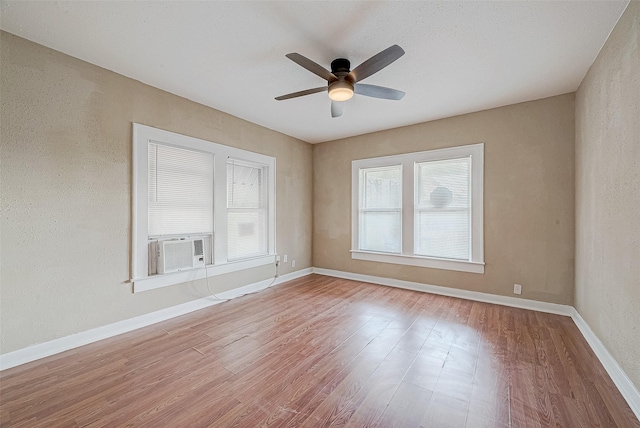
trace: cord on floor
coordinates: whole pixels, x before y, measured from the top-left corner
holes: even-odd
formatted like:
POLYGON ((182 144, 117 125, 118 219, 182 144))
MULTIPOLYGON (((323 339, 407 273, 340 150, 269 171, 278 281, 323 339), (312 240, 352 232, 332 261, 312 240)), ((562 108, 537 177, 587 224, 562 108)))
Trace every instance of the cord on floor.
POLYGON ((279 276, 279 266, 280 262, 278 260, 275 265, 275 274, 271 283, 261 289, 239 295, 232 298, 226 299, 221 298, 211 291, 209 284, 208 272, 208 268, 205 262, 205 275, 207 291, 209 292, 209 296, 213 297, 217 300, 221 302, 225 302, 230 300, 248 295, 255 294, 259 293, 273 286, 279 276))

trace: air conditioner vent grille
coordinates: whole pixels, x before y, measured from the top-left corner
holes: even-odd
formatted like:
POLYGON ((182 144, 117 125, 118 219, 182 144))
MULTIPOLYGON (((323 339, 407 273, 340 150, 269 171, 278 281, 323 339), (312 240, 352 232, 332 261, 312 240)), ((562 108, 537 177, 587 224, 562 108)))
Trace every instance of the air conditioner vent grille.
POLYGON ((165 253, 165 272, 171 272, 186 267, 191 267, 193 263, 191 253, 192 241, 181 241, 164 247, 165 253))
POLYGON ((194 256, 203 256, 204 254, 204 249, 203 240, 195 240, 193 241, 194 245, 194 256))
POLYGON ((205 267, 204 252, 204 239, 179 239, 175 240, 158 241, 158 274, 162 274, 201 267, 205 267))

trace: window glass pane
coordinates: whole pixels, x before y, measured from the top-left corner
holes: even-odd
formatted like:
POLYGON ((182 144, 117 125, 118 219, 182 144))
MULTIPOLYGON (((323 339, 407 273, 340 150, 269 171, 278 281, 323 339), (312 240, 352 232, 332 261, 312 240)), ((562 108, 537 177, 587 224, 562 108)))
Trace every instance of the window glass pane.
POLYGON ((267 254, 267 211, 264 178, 265 171, 263 166, 253 166, 231 160, 227 164, 227 203, 228 259, 233 260, 267 254))
POLYGON ((359 248, 363 250, 394 253, 399 253, 401 249, 402 167, 399 165, 393 166, 362 169, 360 220, 359 241, 359 248))
POLYGON ((415 253, 419 255, 447 258, 470 260, 470 156, 465 158, 426 162, 416 164, 416 191, 415 248, 415 253))
POLYGON ((360 224, 361 228, 359 233, 360 245, 360 250, 394 253, 400 253, 401 249, 401 211, 392 212, 378 211, 362 211, 360 218, 360 224))
POLYGON ((416 246, 416 254, 424 256, 468 260, 470 251, 470 241, 469 210, 463 211, 451 211, 447 212, 429 211, 423 211, 418 213, 415 242, 416 246))
POLYGON ((418 176, 418 184, 416 190, 418 194, 418 206, 422 208, 437 208, 441 209, 468 208, 470 201, 469 197, 470 187, 470 158, 465 158, 444 160, 420 163, 416 164, 418 176))
POLYGON ((148 232, 149 236, 181 235, 209 233, 213 232, 213 154, 155 143, 149 143, 148 152, 148 232))
POLYGON ((400 165, 389 167, 367 169, 363 171, 363 182, 364 186, 362 199, 363 205, 361 208, 401 208, 402 200, 402 182, 401 178, 402 170, 400 165))
POLYGON ((263 171, 261 167, 256 167, 239 164, 231 160, 227 165, 227 208, 259 208, 263 199, 262 190, 262 175, 263 171))
POLYGON ((230 210, 228 212, 228 259, 232 260, 255 256, 267 253, 266 228, 266 212, 262 210, 230 210))

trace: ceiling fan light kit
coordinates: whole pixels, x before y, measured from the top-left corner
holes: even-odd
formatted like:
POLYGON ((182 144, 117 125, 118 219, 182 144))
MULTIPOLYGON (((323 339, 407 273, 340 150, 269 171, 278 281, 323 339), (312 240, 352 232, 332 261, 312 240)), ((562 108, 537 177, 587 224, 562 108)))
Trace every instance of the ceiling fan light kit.
MULTIPOLYGON (((328 82, 326 89, 331 100, 331 117, 340 117, 343 111, 342 105, 335 102, 343 102, 352 98, 354 93, 370 97, 391 100, 401 100, 406 93, 393 89, 374 85, 358 84, 358 82, 378 72, 402 56, 406 52, 397 45, 393 45, 365 61, 353 70, 350 70, 350 63, 347 59, 339 58, 332 61, 330 71, 309 59, 297 53, 290 53, 285 56, 328 82)), ((325 91, 325 86, 296 92, 276 97, 276 100, 283 100, 325 91)))
POLYGON ((340 80, 329 84, 328 93, 329 98, 333 101, 346 101, 352 98, 354 94, 354 85, 349 82, 345 80, 340 80))

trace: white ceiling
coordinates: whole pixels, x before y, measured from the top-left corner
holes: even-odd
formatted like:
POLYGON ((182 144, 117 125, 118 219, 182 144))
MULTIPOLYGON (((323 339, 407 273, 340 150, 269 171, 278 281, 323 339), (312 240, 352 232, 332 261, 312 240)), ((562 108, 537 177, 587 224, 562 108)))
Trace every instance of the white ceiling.
POLYGON ((629 1, 544 1, 318 2, 157 2, 1 1, 1 29, 148 84, 311 143, 326 141, 575 91, 629 1), (273 97, 323 85, 323 80, 284 57, 286 53, 297 52, 328 68, 333 58, 346 57, 355 66, 394 43, 400 45, 407 53, 390 66, 367 79, 363 83, 392 87, 408 93, 400 102, 356 96, 346 104, 343 117, 332 119, 326 92, 295 99, 276 102, 273 97))

